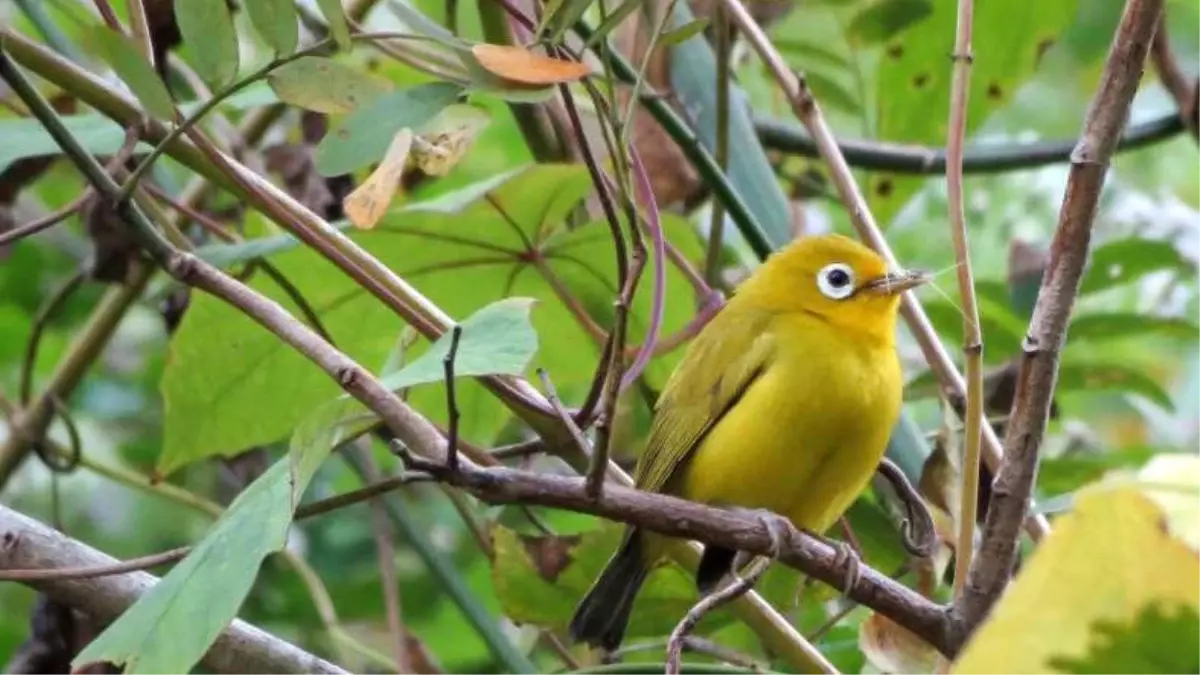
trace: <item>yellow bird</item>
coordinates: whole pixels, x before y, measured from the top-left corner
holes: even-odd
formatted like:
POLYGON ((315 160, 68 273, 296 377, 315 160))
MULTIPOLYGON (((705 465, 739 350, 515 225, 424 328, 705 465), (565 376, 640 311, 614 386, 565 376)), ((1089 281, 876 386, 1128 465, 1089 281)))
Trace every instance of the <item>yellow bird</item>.
MULTIPOLYGON (((886 261, 865 246, 839 235, 803 237, 772 256, 741 285, 728 303, 693 341, 660 396, 648 444, 635 472, 636 487, 722 507, 768 510, 782 515, 798 528, 821 534, 834 524, 868 483, 882 457, 902 404, 902 377, 894 339, 900 293, 930 280, 925 272, 888 271, 886 261)), ((612 651, 620 645, 636 595, 645 579, 665 554, 662 538, 630 526, 614 556, 580 604, 570 625, 571 638, 612 651)), ((736 552, 708 546, 697 571, 697 586, 706 594, 730 571, 736 552)))

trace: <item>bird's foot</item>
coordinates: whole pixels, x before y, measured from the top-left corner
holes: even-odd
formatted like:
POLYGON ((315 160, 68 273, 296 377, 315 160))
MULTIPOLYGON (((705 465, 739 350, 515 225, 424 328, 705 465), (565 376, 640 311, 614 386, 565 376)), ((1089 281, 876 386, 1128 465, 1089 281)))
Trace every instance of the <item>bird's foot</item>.
POLYGON ((805 532, 833 548, 835 553, 835 566, 840 567, 845 567, 844 584, 840 589, 847 596, 861 577, 861 558, 857 551, 848 543, 840 540, 830 538, 810 531, 805 532))
POLYGON ((765 509, 753 509, 748 512, 753 515, 763 524, 769 539, 769 547, 766 555, 772 560, 778 559, 782 553, 786 539, 793 528, 792 524, 787 519, 775 512, 765 509))

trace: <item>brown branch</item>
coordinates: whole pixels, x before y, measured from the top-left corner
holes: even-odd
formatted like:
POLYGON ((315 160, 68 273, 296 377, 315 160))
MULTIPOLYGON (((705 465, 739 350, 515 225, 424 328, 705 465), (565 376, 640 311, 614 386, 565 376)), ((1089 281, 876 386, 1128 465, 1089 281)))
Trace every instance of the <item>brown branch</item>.
MULTIPOLYGON (((694 539, 726 548, 764 555, 772 554, 772 535, 762 517, 751 513, 724 510, 666 495, 635 490, 610 482, 597 500, 585 494, 585 478, 543 474, 501 467, 482 468, 464 460, 455 473, 448 473, 443 465, 403 451, 399 454, 411 470, 425 472, 438 480, 460 488, 488 503, 536 505, 586 513, 630 524, 673 537, 694 539)), ((848 597, 889 617, 951 657, 960 645, 949 640, 948 610, 875 570, 859 563, 859 573, 847 590, 848 597)), ((846 585, 848 561, 829 544, 791 527, 781 528, 779 561, 840 589, 846 585)))
POLYGON ((1039 294, 1024 343, 1013 408, 1005 439, 1005 460, 993 484, 991 503, 986 517, 979 555, 971 569, 964 593, 955 608, 963 636, 977 626, 1003 592, 1012 570, 1021 520, 1025 518, 1030 495, 1036 479, 1039 449, 1046 427, 1057 377, 1060 353, 1066 339, 1067 327, 1087 259, 1090 237, 1105 176, 1139 82, 1155 27, 1162 10, 1162 0, 1128 0, 1108 57, 1098 89, 1084 123, 1082 133, 1073 155, 1066 191, 1039 294))
MULTIPOLYGON (((222 673, 272 672, 317 673, 345 673, 342 669, 279 638, 240 620, 234 620, 216 640, 201 660, 210 671, 222 673)), ((21 514, 0 505, 0 569, 41 569, 64 568, 93 569, 118 565, 122 563, 21 514)), ((157 578, 145 572, 86 579, 41 579, 22 582, 61 604, 79 609, 103 623, 114 620, 158 582, 157 578)))
POLYGON ((0 569, 0 581, 28 582, 45 581, 58 581, 91 579, 124 574, 147 569, 182 560, 190 551, 192 547, 181 547, 170 550, 106 565, 77 567, 61 567, 38 569, 0 569))
POLYGON ((1200 80, 1188 77, 1181 68, 1170 46, 1165 11, 1159 18, 1151 48, 1150 57, 1160 80, 1175 101, 1181 121, 1195 139, 1200 139, 1200 108, 1197 104, 1197 100, 1200 95, 1200 80))

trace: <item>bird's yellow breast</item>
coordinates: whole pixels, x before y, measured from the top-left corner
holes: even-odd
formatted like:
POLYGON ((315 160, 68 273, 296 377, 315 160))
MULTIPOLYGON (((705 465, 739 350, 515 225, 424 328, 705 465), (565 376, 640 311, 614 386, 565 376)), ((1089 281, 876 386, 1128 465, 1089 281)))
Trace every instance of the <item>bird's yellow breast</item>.
POLYGON ((777 351, 763 373, 708 433, 670 490, 682 497, 705 503, 775 511, 787 517, 796 527, 820 533, 833 524, 866 486, 882 456, 901 406, 901 372, 893 343, 859 342, 817 319, 800 313, 778 316, 771 327, 777 338, 777 351))

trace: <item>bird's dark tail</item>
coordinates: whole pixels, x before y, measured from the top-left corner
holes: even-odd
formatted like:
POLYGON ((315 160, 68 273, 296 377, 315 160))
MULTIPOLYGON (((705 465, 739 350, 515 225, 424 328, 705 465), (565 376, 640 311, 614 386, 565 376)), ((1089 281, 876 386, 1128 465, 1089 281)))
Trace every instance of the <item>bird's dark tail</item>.
POLYGON ((643 539, 636 530, 629 529, 621 545, 579 605, 569 627, 571 637, 574 641, 587 643, 608 651, 616 650, 622 641, 636 596, 649 571, 649 562, 646 558, 643 539))

